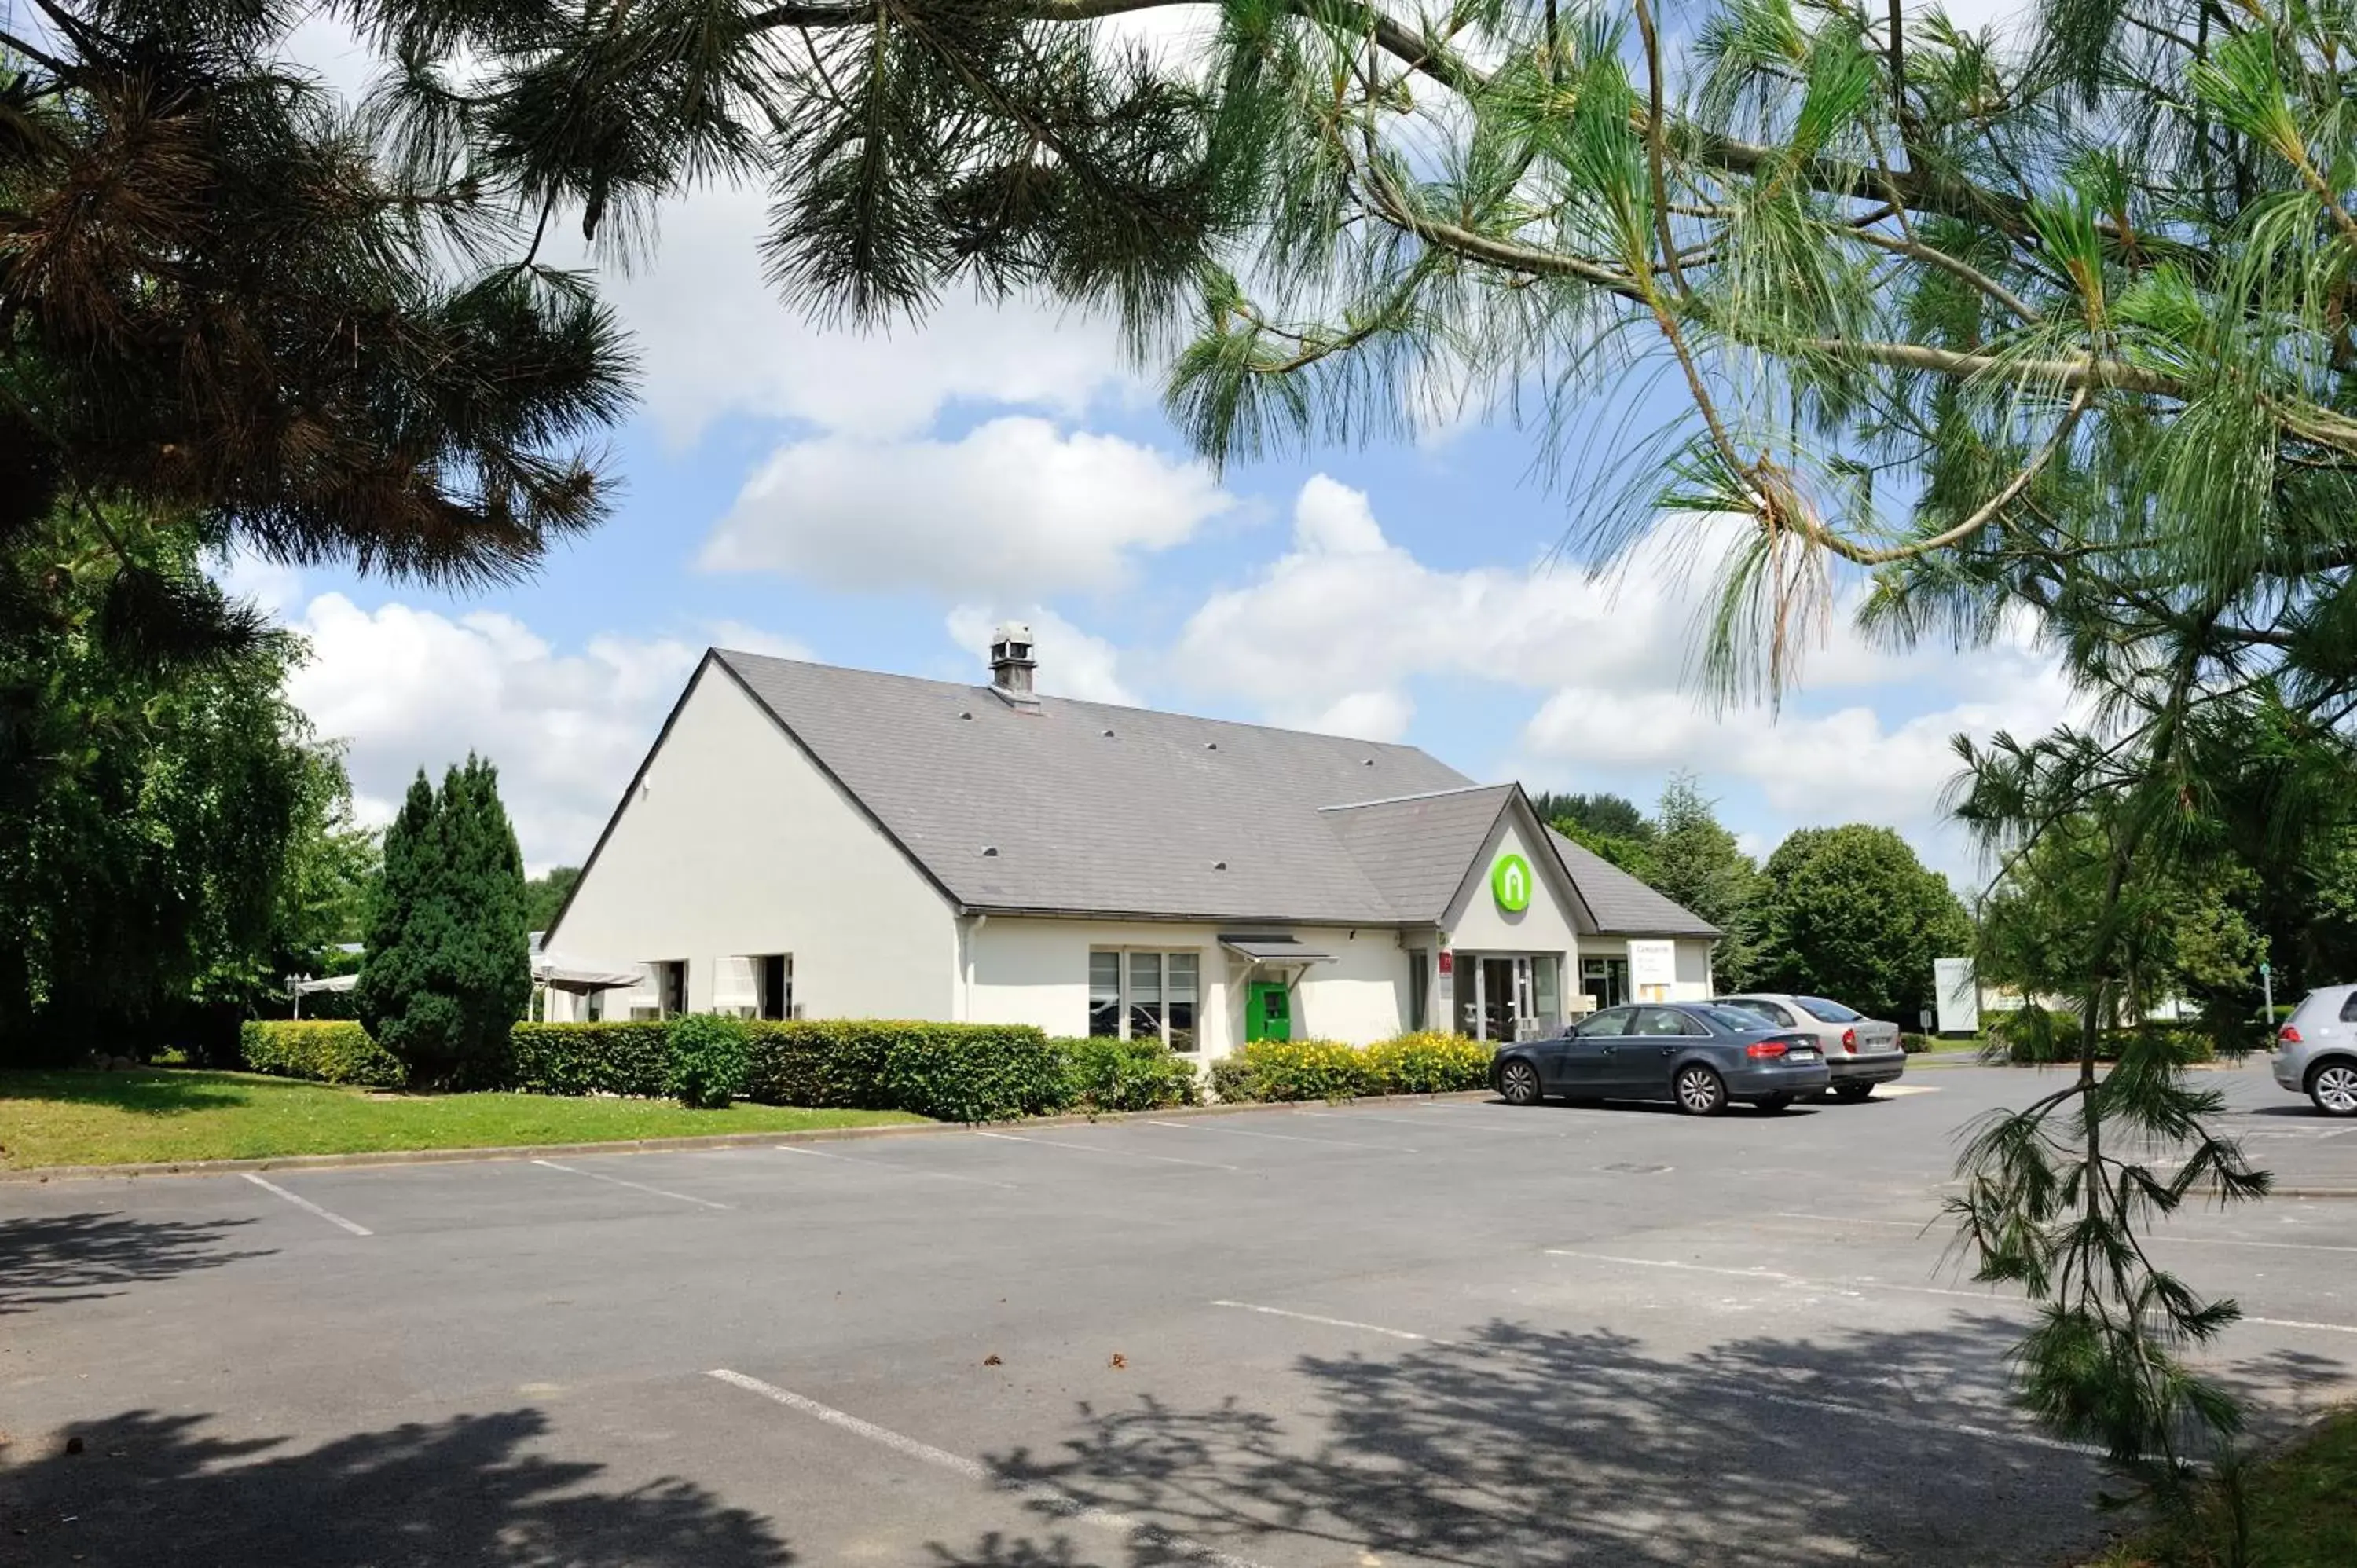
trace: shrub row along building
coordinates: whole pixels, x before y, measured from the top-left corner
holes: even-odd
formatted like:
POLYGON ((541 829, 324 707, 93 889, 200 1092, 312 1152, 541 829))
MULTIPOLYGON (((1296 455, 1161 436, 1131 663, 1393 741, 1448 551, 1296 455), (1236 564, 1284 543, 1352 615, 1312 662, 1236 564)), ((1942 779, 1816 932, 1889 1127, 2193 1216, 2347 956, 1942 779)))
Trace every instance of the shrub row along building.
POLYGON ((546 935, 546 949, 639 971, 636 987, 552 997, 556 1017, 651 1016, 683 1011, 1034 1024, 1054 1035, 1150 1036, 1207 1060, 1260 1037, 1323 1037, 1360 1043, 1425 1026, 1497 1039, 1545 1031, 1590 1006, 1709 995, 1711 925, 1541 823, 1517 784, 1478 785, 1417 748, 1044 696, 1036 693, 1029 628, 1010 624, 993 641, 990 685, 963 685, 713 650, 692 676, 546 935))

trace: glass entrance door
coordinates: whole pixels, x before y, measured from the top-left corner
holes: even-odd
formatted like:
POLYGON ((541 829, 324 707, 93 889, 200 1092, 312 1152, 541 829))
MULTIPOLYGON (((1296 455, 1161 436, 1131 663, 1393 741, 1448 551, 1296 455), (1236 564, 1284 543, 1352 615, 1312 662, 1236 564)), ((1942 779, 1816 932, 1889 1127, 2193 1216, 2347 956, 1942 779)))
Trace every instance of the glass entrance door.
POLYGON ((1592 997, 1598 1009, 1620 1006, 1631 1001, 1628 961, 1624 958, 1589 958, 1582 961, 1581 990, 1592 997))

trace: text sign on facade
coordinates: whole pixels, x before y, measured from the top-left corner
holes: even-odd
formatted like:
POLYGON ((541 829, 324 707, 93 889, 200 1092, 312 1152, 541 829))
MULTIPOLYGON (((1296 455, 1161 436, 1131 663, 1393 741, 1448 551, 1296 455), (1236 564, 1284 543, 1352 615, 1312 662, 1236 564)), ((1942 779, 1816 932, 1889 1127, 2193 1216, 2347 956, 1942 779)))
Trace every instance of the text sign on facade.
POLYGON ((1676 977, 1675 942, 1668 940, 1632 940, 1628 942, 1630 983, 1636 995, 1646 1000, 1667 1000, 1676 977))

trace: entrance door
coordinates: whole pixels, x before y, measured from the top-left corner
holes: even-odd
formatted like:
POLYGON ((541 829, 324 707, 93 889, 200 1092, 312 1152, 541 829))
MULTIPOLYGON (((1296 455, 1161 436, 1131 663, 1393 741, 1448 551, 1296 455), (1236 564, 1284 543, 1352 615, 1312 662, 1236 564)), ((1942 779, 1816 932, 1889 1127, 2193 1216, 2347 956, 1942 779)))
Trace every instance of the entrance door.
POLYGON ((1595 998, 1597 1009, 1620 1006, 1632 1000, 1630 989, 1628 961, 1624 958, 1591 958, 1582 961, 1582 991, 1595 998))
POLYGON ((1518 973, 1523 962, 1510 957, 1485 957, 1480 960, 1481 982, 1480 991, 1482 1039, 1494 1042, 1506 1042, 1515 1040, 1520 991, 1518 973))
POLYGON ((1248 986, 1245 1027, 1245 1041, 1269 1040, 1286 1041, 1293 1037, 1289 992, 1282 983, 1254 982, 1248 986))

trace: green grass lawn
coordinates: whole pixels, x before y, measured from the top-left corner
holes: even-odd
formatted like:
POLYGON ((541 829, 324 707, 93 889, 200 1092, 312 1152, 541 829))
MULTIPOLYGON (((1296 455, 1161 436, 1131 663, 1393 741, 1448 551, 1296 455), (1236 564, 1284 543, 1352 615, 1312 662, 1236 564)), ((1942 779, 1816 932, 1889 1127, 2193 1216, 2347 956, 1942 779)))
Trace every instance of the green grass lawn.
POLYGON ((2239 1562, 2272 1568, 2347 1568, 2357 1562, 2357 1407, 2341 1411, 2292 1446, 2251 1467, 2243 1485, 2248 1530, 2246 1555, 2238 1557, 2229 1548, 2232 1531, 2222 1499, 2214 1494, 2205 1500, 2201 1523, 2164 1525, 2141 1534, 2101 1559, 2093 1568, 2203 1568, 2239 1562))
POLYGON ((738 1103, 722 1111, 694 1111, 663 1101, 487 1093, 371 1098, 371 1091, 233 1072, 166 1069, 108 1073, 81 1070, 0 1072, 0 1165, 7 1168, 570 1143, 914 1122, 924 1118, 896 1112, 793 1109, 738 1103))

